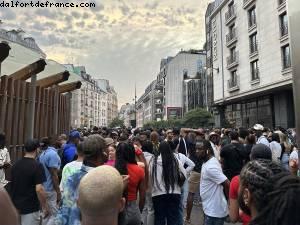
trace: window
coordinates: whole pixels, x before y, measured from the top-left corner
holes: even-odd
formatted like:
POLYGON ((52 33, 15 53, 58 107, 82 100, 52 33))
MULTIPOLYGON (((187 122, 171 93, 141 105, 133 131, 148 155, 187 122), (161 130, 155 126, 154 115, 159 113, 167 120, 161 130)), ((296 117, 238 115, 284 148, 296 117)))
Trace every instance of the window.
POLYGON ((251 69, 251 75, 252 81, 259 79, 259 73, 258 64, 258 60, 254 61, 250 63, 251 69))
POLYGON ((250 39, 250 54, 252 54, 256 52, 257 52, 258 48, 257 50, 257 33, 256 33, 252 35, 251 35, 249 39, 250 39))
POLYGON ((282 53, 283 69, 285 69, 290 68, 291 66, 290 53, 290 49, 289 45, 285 45, 287 46, 282 47, 282 53))
POLYGON ((278 4, 280 5, 286 2, 286 0, 278 0, 278 4))
POLYGON ((280 27, 281 37, 287 35, 288 33, 288 21, 287 14, 286 12, 281 15, 280 16, 280 27))
POLYGON ((254 27, 252 26, 256 25, 256 8, 255 6, 248 11, 249 24, 249 28, 254 27))
POLYGON ((229 85, 230 88, 238 86, 237 85, 237 71, 232 71, 230 76, 229 85))
POLYGON ((230 49, 230 54, 232 62, 234 62, 236 58, 236 47, 234 47, 230 49))

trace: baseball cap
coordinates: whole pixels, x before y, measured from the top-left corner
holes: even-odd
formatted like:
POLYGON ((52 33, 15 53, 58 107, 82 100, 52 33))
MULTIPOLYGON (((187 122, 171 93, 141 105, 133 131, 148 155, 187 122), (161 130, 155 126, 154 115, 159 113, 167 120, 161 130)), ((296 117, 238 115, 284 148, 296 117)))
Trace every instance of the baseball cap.
POLYGON ((166 134, 171 133, 174 131, 170 129, 166 131, 166 134))
POLYGON ((263 159, 272 160, 272 154, 271 149, 267 146, 263 144, 257 144, 252 147, 250 156, 251 160, 259 159, 263 159))
POLYGON ((264 127, 260 124, 255 124, 253 127, 253 129, 259 131, 263 131, 264 129, 264 127))
POLYGON ((80 133, 76 130, 74 130, 70 132, 69 137, 72 138, 80 138, 80 133))
POLYGON ((210 132, 209 135, 209 137, 214 136, 219 136, 219 134, 215 132, 210 132))

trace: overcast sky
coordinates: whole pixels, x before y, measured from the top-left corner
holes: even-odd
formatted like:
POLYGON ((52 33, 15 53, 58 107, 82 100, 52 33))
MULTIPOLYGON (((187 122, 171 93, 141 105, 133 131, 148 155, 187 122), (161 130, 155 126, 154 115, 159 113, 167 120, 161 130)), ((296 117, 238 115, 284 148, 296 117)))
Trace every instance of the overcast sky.
POLYGON ((38 8, 0 8, 0 18, 3 22, 2 28, 22 28, 28 36, 32 36, 47 55, 48 59, 53 59, 61 63, 72 63, 76 65, 84 65, 88 73, 97 78, 105 78, 110 80, 111 85, 115 87, 118 94, 119 106, 127 102, 131 103, 134 96, 134 83, 137 82, 137 93, 138 97, 143 93, 146 86, 158 75, 161 58, 174 55, 181 49, 201 49, 205 41, 204 16, 209 0, 95 0, 96 8, 76 8, 72 9, 38 8))

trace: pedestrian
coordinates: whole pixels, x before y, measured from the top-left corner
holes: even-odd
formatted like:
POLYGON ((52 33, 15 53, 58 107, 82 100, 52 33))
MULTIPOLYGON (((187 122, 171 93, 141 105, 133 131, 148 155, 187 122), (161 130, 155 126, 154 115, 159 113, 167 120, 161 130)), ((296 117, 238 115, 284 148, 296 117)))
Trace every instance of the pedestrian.
POLYGON ((277 225, 300 225, 300 219, 299 211, 300 203, 299 199, 300 191, 300 179, 292 175, 278 164, 270 160, 255 160, 248 163, 243 169, 240 176, 239 203, 241 209, 251 215, 252 219, 249 225, 270 225, 268 224, 277 225))
POLYGON ((118 225, 118 214, 124 209, 125 205, 125 198, 122 197, 123 191, 123 181, 121 176, 117 170, 110 166, 100 166, 93 169, 81 179, 79 187, 78 204, 81 213, 82 219, 82 225, 118 225))
POLYGON ((269 146, 269 141, 268 141, 266 136, 263 135, 264 127, 260 124, 255 124, 253 127, 253 129, 255 133, 257 140, 256 144, 265 144, 268 148, 269 146))
POLYGON ((226 176, 223 174, 221 166, 218 160, 214 156, 213 150, 209 141, 204 140, 196 143, 196 149, 198 156, 202 158, 204 162, 202 166, 201 174, 200 187, 200 195, 202 200, 202 204, 205 216, 204 223, 206 225, 223 225, 226 217, 228 215, 227 204, 226 198, 228 198, 229 188, 230 183, 226 176))
POLYGON ((212 148, 213 150, 214 157, 218 160, 220 160, 220 138, 219 134, 213 131, 214 132, 210 132, 209 136, 209 140, 212 148))
POLYGON ((11 164, 9 152, 7 148, 5 146, 5 134, 1 132, 0 133, 0 188, 5 186, 8 182, 5 177, 5 170, 11 166, 11 164))
POLYGON ((119 171, 121 175, 128 175, 129 179, 127 189, 126 204, 124 212, 125 216, 125 220, 121 225, 140 225, 142 220, 141 217, 141 213, 143 210, 145 202, 145 194, 146 190, 145 181, 145 173, 144 169, 138 166, 135 157, 135 151, 134 147, 130 144, 126 143, 120 143, 117 148, 116 155, 116 159, 115 168, 119 171), (137 195, 139 195, 139 202, 137 202, 137 195))
MULTIPOLYGON (((233 177, 230 183, 229 198, 229 213, 231 221, 235 223, 239 221, 240 221, 244 224, 242 225, 247 225, 249 224, 251 220, 251 216, 243 211, 239 209, 238 197, 239 193, 238 192, 240 185, 240 177, 238 174, 237 176, 233 177)), ((272 160, 272 156, 271 151, 266 145, 262 144, 258 144, 253 147, 253 151, 251 155, 251 160, 265 159, 266 160, 272 160)))
POLYGON ((181 188, 186 178, 186 172, 183 166, 179 160, 178 160, 167 142, 162 142, 159 147, 160 155, 154 157, 150 162, 149 169, 152 185, 152 197, 155 214, 155 225, 182 225, 180 215, 181 188))
POLYGON ((76 172, 82 167, 83 159, 84 155, 83 154, 83 150, 82 143, 79 143, 76 150, 77 158, 77 160, 71 162, 66 164, 62 171, 62 178, 60 184, 60 188, 62 192, 66 184, 67 179, 76 172))
POLYGON ((80 140, 80 133, 76 130, 72 130, 69 135, 69 139, 67 143, 64 146, 62 156, 61 162, 62 160, 61 167, 62 169, 68 163, 72 161, 76 160, 76 153, 77 145, 79 144, 80 140))
POLYGON ((173 130, 170 129, 166 131, 166 137, 165 141, 168 142, 168 143, 173 151, 174 150, 176 149, 175 143, 174 145, 173 139, 174 135, 173 134, 173 130))
POLYGON ((239 136, 238 132, 234 131, 230 131, 229 135, 231 142, 223 147, 220 152, 220 160, 222 167, 223 172, 226 177, 231 181, 231 180, 234 176, 239 175, 246 161, 248 156, 244 147, 244 145, 239 142, 239 136))
MULTIPOLYGON (((190 174, 191 170, 192 172, 196 164, 193 161, 183 154, 178 152, 178 151, 177 147, 174 152, 177 159, 178 160, 179 160, 184 167, 186 171, 186 174, 190 174)), ((183 223, 184 213, 184 207, 186 206, 188 194, 188 180, 186 179, 182 187, 181 196, 180 217, 180 219, 183 221, 179 222, 182 224, 183 223)))
POLYGON ((12 178, 9 189, 12 201, 17 209, 20 215, 20 219, 21 225, 39 225, 41 221, 40 220, 40 214, 39 212, 41 207, 43 214, 43 219, 47 219, 51 213, 48 204, 47 200, 47 196, 43 184, 46 180, 45 172, 42 164, 35 160, 37 156, 39 150, 40 144, 37 139, 30 139, 26 141, 24 146, 25 152, 24 157, 15 163, 12 168, 11 174, 12 178))
POLYGON ((66 183, 62 197, 62 204, 58 212, 57 216, 55 220, 56 225, 81 225, 80 218, 80 213, 79 209, 77 205, 78 195, 78 189, 80 181, 84 175, 85 175, 92 169, 99 166, 103 165, 107 162, 108 158, 108 151, 106 147, 106 143, 104 139, 99 135, 91 135, 83 142, 83 146, 82 144, 84 158, 82 168, 76 172, 67 179, 66 183))
POLYGON ((58 210, 58 206, 61 200, 61 190, 60 192, 58 173, 60 169, 61 165, 61 161, 56 149, 50 146, 51 142, 50 138, 46 137, 41 139, 41 153, 38 157, 39 162, 43 165, 44 171, 45 169, 46 181, 42 183, 46 192, 47 203, 49 207, 50 212, 50 216, 43 220, 42 225, 50 225, 54 224, 54 219, 56 215, 58 210))
POLYGON ((245 146, 245 150, 247 155, 246 164, 249 160, 250 162, 250 154, 253 147, 256 143, 256 138, 254 134, 250 134, 246 137, 246 141, 244 142, 246 142, 244 146, 245 146))
MULTIPOLYGON (((201 146, 202 145, 197 144, 198 138, 194 146, 190 148, 190 159, 194 162, 195 166, 191 172, 190 171, 190 175, 188 179, 188 194, 186 207, 186 211, 185 224, 190 224, 191 222, 191 214, 193 207, 193 205, 195 194, 199 192, 200 181, 201 167, 202 169, 203 160, 196 154, 196 150, 197 152, 201 146)), ((203 140, 205 139, 201 139, 199 140, 203 140)))
POLYGON ((157 156, 158 154, 159 156, 159 147, 160 143, 159 140, 159 136, 157 132, 155 131, 153 131, 152 133, 151 131, 150 140, 152 142, 153 146, 153 154, 157 156))
POLYGON ((276 133, 278 133, 280 138, 280 142, 282 149, 281 155, 280 157, 281 165, 287 170, 289 170, 289 158, 292 150, 292 146, 289 142, 286 134, 285 134, 280 131, 276 131, 276 133))
POLYGON ((280 138, 278 133, 273 133, 269 136, 271 136, 271 140, 270 147, 272 154, 272 160, 275 162, 280 163, 280 157, 282 152, 282 148, 280 144, 280 138))

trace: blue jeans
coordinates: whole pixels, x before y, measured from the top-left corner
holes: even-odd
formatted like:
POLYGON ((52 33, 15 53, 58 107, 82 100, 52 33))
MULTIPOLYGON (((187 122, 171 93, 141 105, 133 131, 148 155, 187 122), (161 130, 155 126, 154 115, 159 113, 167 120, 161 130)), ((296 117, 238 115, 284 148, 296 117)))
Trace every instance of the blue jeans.
POLYGON ((225 219, 227 217, 221 218, 212 217, 205 215, 204 224, 205 225, 224 225, 225 219))
POLYGON ((153 197, 153 201, 155 220, 154 218, 155 223, 153 224, 158 225, 180 225, 184 224, 182 222, 180 210, 180 206, 181 198, 180 194, 163 194, 165 195, 161 195, 153 197))

